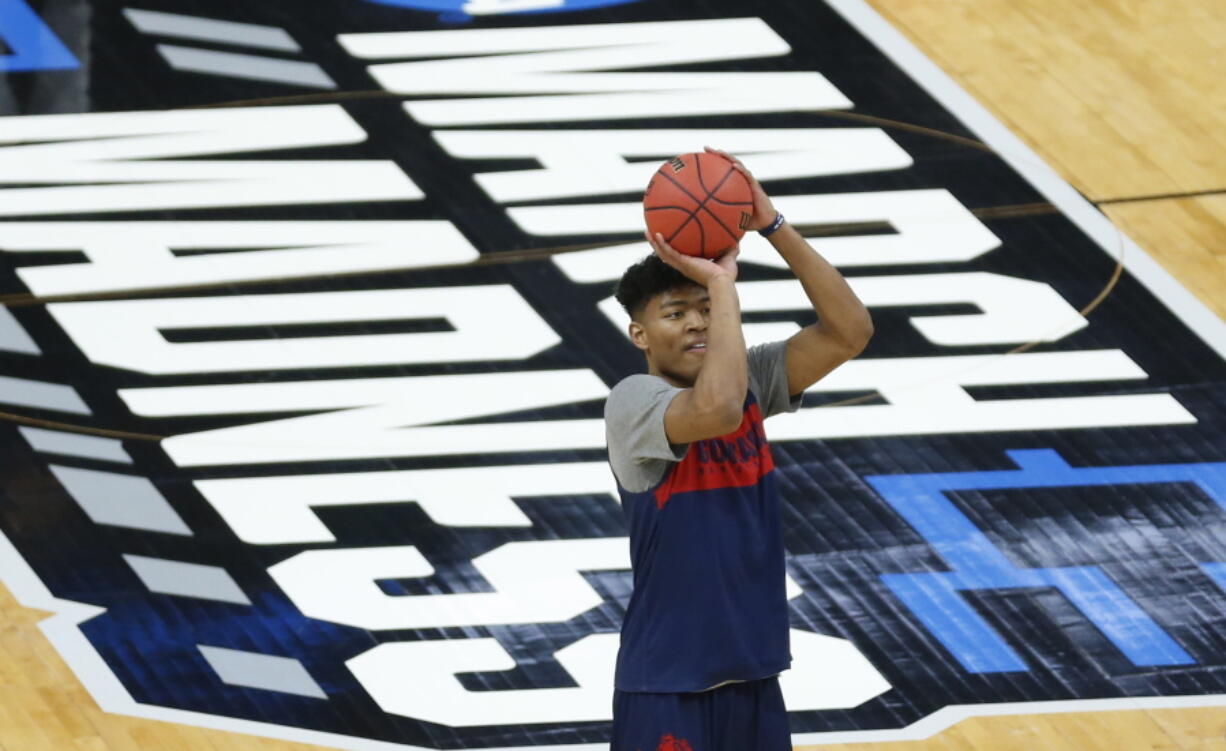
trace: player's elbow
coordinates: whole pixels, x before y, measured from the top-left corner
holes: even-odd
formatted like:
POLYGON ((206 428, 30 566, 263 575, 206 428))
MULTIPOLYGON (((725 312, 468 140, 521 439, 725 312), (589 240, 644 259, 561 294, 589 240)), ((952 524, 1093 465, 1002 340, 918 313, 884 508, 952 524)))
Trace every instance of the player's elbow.
POLYGON ((716 432, 712 435, 722 435, 738 428, 741 421, 748 385, 747 373, 733 372, 697 385, 694 390, 695 405, 703 416, 703 422, 716 432))
POLYGON ((859 317, 852 329, 847 336, 847 346, 850 354, 848 359, 857 356, 864 351, 875 332, 873 321, 868 311, 864 310, 863 315, 859 317))
POLYGON ((741 404, 726 403, 722 401, 703 402, 699 399, 687 399, 687 403, 675 410, 671 409, 664 416, 664 425, 669 443, 691 443, 729 434, 741 426, 742 415, 741 404))
POLYGON ((717 437, 734 431, 739 427, 742 420, 742 400, 721 399, 710 402, 701 408, 699 421, 702 426, 702 432, 707 434, 703 437, 717 437))
POLYGON ((744 391, 738 397, 724 396, 705 403, 701 410, 702 420, 708 438, 727 434, 741 427, 742 411, 744 407, 744 391))
POLYGON ((715 435, 723 435, 734 431, 739 428, 743 418, 743 404, 728 402, 720 411, 719 416, 718 431, 715 435))
POLYGON ((865 309, 863 314, 850 321, 843 322, 836 328, 819 324, 819 328, 823 330, 826 347, 831 348, 833 356, 841 362, 849 360, 859 355, 866 348, 874 333, 874 328, 871 317, 865 309))

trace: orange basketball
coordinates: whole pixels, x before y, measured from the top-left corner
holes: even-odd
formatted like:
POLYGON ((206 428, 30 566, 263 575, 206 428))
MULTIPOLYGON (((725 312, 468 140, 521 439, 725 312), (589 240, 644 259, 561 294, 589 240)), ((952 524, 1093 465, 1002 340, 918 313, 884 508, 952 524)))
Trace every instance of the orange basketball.
POLYGON ((659 232, 673 248, 684 254, 714 259, 739 242, 752 215, 752 195, 748 181, 727 159, 711 153, 686 153, 670 159, 660 166, 648 184, 643 201, 647 229, 654 235, 659 232))

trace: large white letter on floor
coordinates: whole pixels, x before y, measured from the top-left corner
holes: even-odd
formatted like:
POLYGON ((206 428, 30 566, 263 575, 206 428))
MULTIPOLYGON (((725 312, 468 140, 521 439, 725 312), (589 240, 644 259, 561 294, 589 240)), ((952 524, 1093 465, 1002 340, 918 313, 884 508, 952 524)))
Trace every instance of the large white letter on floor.
POLYGON ((606 398, 609 389, 590 369, 388 378, 350 379, 121 389, 119 394, 135 414, 151 417, 292 412, 335 411, 172 436, 161 443, 163 449, 178 466, 231 465, 352 458, 518 452, 605 447, 604 420, 595 418, 437 425, 441 423, 606 398))
POLYGON ((226 221, 136 222, 0 222, 0 250, 10 253, 37 252, 83 253, 89 261, 17 268, 18 277, 37 296, 65 295, 338 274, 468 263, 480 255, 449 221, 226 221), (174 251, 194 251, 181 256, 174 251))
MULTIPOLYGON (((947 190, 924 190, 783 196, 772 200, 793 225, 848 227, 840 236, 811 236, 808 242, 831 263, 840 267, 877 265, 961 262, 971 260, 1001 245, 999 239, 947 190), (856 234, 855 224, 884 224, 895 231, 882 234, 856 234)), ((642 203, 598 204, 515 207, 507 209, 508 214, 526 233, 541 236, 625 233, 629 236, 642 237, 642 203)), ((554 262, 574 281, 583 283, 616 279, 630 265, 651 251, 647 244, 638 240, 628 245, 557 255, 554 262)), ((752 232, 743 237, 739 260, 786 269, 786 263, 765 239, 752 232)))
POLYGON ((470 692, 456 678, 457 673, 511 670, 517 663, 494 638, 387 643, 380 645, 348 661, 346 665, 380 707, 391 714, 415 718, 453 727, 533 723, 603 721, 611 719, 615 661, 619 642, 618 633, 591 634, 553 654, 578 685, 574 687, 470 692))
POLYGON ((565 621, 601 604, 602 598, 578 572, 582 571, 630 569, 629 544, 625 537, 509 542, 472 560, 472 564, 496 591, 447 594, 388 596, 376 585, 377 580, 428 577, 435 570, 414 546, 313 550, 300 553, 269 568, 269 573, 305 616, 369 630, 395 630, 495 624, 511 624, 565 621))
POLYGON ((243 542, 258 544, 331 542, 336 539, 311 508, 317 506, 336 506, 415 501, 436 524, 459 527, 476 526, 528 527, 532 522, 520 509, 513 498, 605 493, 617 499, 616 487, 606 462, 562 463, 298 475, 200 480, 194 484, 243 542))
POLYGON ((464 287, 445 287, 60 303, 48 305, 49 311, 93 363, 153 374, 220 372, 519 359, 527 358, 558 343, 561 339, 508 284, 464 287), (171 343, 162 333, 169 330, 307 324, 445 319, 452 331, 293 337, 171 343))
POLYGON ((761 181, 766 181, 906 168, 912 164, 911 158, 882 130, 869 128, 814 128, 810 129, 730 129, 547 131, 498 130, 436 131, 433 137, 454 157, 474 159, 534 158, 544 169, 512 170, 476 174, 476 182, 498 203, 641 192, 662 159, 709 144, 738 155, 761 181))
MULTIPOLYGON (((494 638, 387 643, 379 645, 345 663, 385 712, 455 727, 525 723, 608 721, 611 717, 615 662, 619 641, 618 633, 591 634, 557 651, 554 657, 578 684, 574 687, 471 692, 455 677, 460 673, 508 671, 516 667, 515 661, 494 638)), ((890 689, 890 684, 849 641, 791 628, 793 667, 779 678, 789 711, 843 709, 855 707, 890 689)))
POLYGON ((208 207, 309 204, 418 199, 423 194, 392 160, 266 160, 168 159, 357 143, 366 140, 366 134, 338 104, 313 106, 180 110, 33 116, 0 118, 0 143, 34 143, 0 147, 0 183, 59 186, 0 190, 0 216, 208 207))
POLYGON ((1121 350, 1097 350, 938 357, 856 359, 848 362, 810 388, 810 392, 858 393, 879 391, 889 404, 817 407, 775 417, 767 427, 771 440, 803 440, 869 436, 1088 428, 1142 425, 1190 424, 1197 421, 1172 395, 1164 393, 1134 393, 994 399, 974 399, 963 387, 1026 384, 1050 384, 1145 379, 1146 373, 1121 350))
POLYGON ((338 40, 353 56, 364 58, 460 58, 372 65, 368 71, 387 90, 410 95, 494 95, 541 94, 546 96, 496 96, 410 101, 404 107, 415 120, 431 126, 658 117, 663 111, 672 116, 818 110, 850 107, 852 103, 817 72, 643 72, 611 73, 606 71, 778 56, 791 52, 789 45, 762 20, 754 18, 685 21, 352 34, 341 35, 338 40))

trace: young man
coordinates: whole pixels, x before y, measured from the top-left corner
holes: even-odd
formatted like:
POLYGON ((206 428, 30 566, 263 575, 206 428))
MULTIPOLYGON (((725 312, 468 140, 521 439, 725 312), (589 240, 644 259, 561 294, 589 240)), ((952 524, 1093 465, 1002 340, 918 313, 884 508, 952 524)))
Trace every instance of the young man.
POLYGON ((738 159, 709 148, 733 163, 750 181, 755 203, 748 228, 766 235, 799 280, 820 319, 786 340, 745 349, 736 287, 736 247, 714 261, 680 255, 660 235, 648 236, 655 253, 628 269, 617 286, 617 298, 631 316, 630 340, 644 353, 648 372, 624 378, 610 393, 605 410, 609 456, 629 525, 634 588, 622 629, 616 676, 612 751, 787 751, 792 746, 777 676, 790 665, 783 543, 777 482, 761 419, 777 413, 797 410, 803 390, 864 349, 873 331, 869 314, 840 275, 778 214, 766 193, 738 159))

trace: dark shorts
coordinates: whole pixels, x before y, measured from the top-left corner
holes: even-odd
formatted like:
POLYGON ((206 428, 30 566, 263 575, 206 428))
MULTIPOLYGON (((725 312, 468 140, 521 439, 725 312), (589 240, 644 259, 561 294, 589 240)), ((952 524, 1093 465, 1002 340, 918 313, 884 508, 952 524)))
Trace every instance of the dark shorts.
POLYGON ((777 676, 755 681, 728 684, 708 691, 691 693, 646 693, 614 692, 613 725, 611 751, 788 751, 792 749, 786 711, 777 676))

